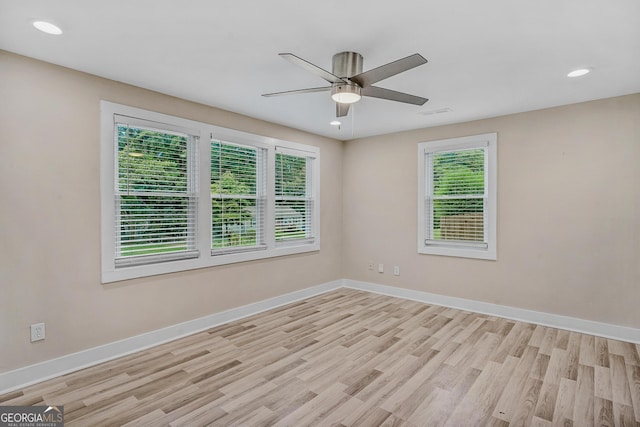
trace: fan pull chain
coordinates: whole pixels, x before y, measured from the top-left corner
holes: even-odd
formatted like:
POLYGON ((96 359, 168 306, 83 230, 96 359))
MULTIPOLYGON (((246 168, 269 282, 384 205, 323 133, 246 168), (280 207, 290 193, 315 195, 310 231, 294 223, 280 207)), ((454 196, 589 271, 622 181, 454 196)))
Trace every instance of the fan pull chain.
POLYGON ((356 109, 354 104, 351 109, 352 111, 351 117, 352 117, 351 135, 351 139, 354 139, 354 135, 355 119, 355 111, 356 109))

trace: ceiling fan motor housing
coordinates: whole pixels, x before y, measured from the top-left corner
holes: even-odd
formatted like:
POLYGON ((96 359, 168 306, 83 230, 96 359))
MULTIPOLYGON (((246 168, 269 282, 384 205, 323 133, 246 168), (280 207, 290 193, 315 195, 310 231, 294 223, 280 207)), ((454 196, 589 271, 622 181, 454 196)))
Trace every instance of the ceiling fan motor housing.
POLYGON ((332 61, 332 74, 341 78, 349 78, 362 73, 363 65, 363 57, 358 53, 345 51, 334 55, 332 61))
MULTIPOLYGON (((362 73, 363 63, 363 57, 359 53, 346 51, 334 55, 332 61, 332 73, 340 78, 347 79, 358 74, 362 73)), ((361 90, 360 86, 353 82, 347 80, 346 82, 333 83, 331 89, 332 99, 337 102, 346 104, 357 102, 361 97, 361 90)))

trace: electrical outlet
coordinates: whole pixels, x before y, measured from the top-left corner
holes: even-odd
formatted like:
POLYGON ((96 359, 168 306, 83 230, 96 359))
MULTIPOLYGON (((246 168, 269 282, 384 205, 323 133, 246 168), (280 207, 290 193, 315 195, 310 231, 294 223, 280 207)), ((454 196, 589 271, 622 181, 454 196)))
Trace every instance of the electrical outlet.
POLYGON ((374 270, 374 263, 373 261, 369 261, 368 265, 368 269, 372 271, 374 270))
POLYGON ((393 273, 395 276, 399 276, 400 274, 400 267, 398 266, 394 266, 393 273))
POLYGON ((45 323, 40 323, 38 324, 34 324, 30 326, 31 342, 39 341, 45 339, 45 323))
POLYGON ((381 262, 379 265, 378 263, 378 272, 380 273, 384 273, 384 266, 381 262))

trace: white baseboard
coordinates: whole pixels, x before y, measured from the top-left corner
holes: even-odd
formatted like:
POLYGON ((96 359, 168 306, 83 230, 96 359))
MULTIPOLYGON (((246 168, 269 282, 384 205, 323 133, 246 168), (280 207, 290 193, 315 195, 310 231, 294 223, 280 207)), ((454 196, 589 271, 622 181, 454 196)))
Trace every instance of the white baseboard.
POLYGON ((640 344, 640 329, 598 322, 554 314, 494 304, 472 300, 389 286, 365 282, 343 279, 342 283, 344 287, 397 297, 442 306, 448 307, 499 317, 588 334, 597 336, 640 344))
POLYGON ((49 379, 101 363, 199 332, 226 323, 333 290, 342 287, 342 280, 337 280, 232 309, 164 328, 60 357, 0 374, 0 395, 49 379))
POLYGON ((526 322, 634 343, 640 343, 640 329, 614 325, 547 313, 418 291, 366 282, 342 279, 232 309, 150 332, 21 368, 0 374, 0 395, 49 379, 101 363, 196 333, 223 324, 304 299, 344 287, 437 305, 526 322))

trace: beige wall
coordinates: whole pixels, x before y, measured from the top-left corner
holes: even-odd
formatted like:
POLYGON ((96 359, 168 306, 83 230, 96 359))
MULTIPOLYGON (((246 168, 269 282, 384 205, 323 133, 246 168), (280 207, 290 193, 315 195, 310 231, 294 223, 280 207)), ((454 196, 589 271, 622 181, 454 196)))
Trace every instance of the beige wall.
POLYGON ((640 328, 640 94, 462 124, 404 132, 343 143, 92 76, 0 51, 0 373, 13 369, 343 277, 640 328), (283 139, 321 147, 322 251, 312 253, 100 285, 99 103, 101 99, 283 139), (497 131, 499 140, 498 261, 478 261, 416 254, 417 142, 497 131), (28 325, 46 321, 47 341, 30 344, 28 325), (368 261, 386 264, 385 274, 368 271, 368 261), (392 265, 401 266, 401 276, 392 276, 392 265))
POLYGON ((343 203, 343 270, 345 278, 359 280, 632 327, 640 328, 640 94, 632 95, 466 123, 412 131, 351 141, 345 144, 343 203), (486 261, 417 254, 417 146, 420 142, 490 132, 498 132, 498 261, 486 261), (385 264, 385 274, 368 270, 368 261, 385 264), (392 276, 392 265, 401 266, 401 276, 392 276))
POLYGON ((239 306, 341 278, 342 142, 320 137, 81 73, 0 51, 0 372, 13 369, 239 306), (319 146, 321 150, 321 252, 191 271, 105 285, 100 285, 99 103, 101 99, 282 139, 319 146), (33 344, 29 342, 29 324, 46 321, 47 340, 33 344))

